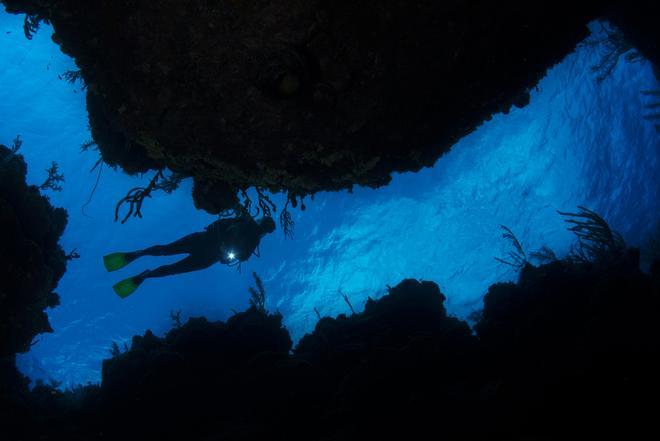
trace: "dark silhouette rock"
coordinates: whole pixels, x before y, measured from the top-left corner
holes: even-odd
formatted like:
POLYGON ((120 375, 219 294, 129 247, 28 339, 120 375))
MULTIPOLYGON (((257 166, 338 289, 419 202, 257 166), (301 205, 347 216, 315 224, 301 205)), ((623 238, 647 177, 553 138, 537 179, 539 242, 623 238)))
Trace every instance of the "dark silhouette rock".
POLYGON ((660 287, 658 278, 638 271, 638 253, 631 251, 597 263, 563 259, 538 267, 524 266, 518 283, 494 284, 484 299, 484 311, 474 334, 463 321, 447 315, 443 303, 445 298, 435 283, 405 280, 380 299, 368 301, 363 312, 320 320, 313 332, 302 339, 292 353, 290 339, 279 314, 269 314, 253 307, 220 323, 196 317, 159 338, 150 332, 134 337, 131 349, 103 362, 103 384, 62 393, 45 384, 29 394, 19 387, 22 406, 13 407, 15 432, 37 439, 117 439, 134 438, 247 440, 265 438, 295 440, 421 439, 431 433, 452 440, 515 440, 571 438, 641 437, 657 435, 654 400, 660 390, 657 377, 659 341, 655 321, 659 311, 660 287))
MULTIPOLYGON (((18 136, 12 149, 0 144, 0 279, 2 283, 0 290, 0 426, 3 432, 11 427, 20 428, 23 435, 33 434, 35 408, 42 405, 42 401, 33 400, 28 390, 29 380, 18 372, 15 365, 15 353, 28 351, 38 333, 52 332, 45 309, 59 304, 59 296, 53 291, 66 269, 66 257, 58 242, 67 222, 67 214, 64 209, 52 207, 47 197, 41 195, 38 187, 26 183, 27 167, 21 155, 17 153, 21 143, 18 136)), ((47 411, 52 407, 44 405, 47 411)))
POLYGON ((495 113, 526 105, 531 90, 550 67, 561 60, 587 35, 587 23, 600 15, 606 2, 594 0, 522 7, 517 1, 486 2, 389 1, 255 0, 236 2, 222 1, 94 2, 78 0, 2 0, 9 12, 27 13, 28 35, 45 19, 54 25, 54 39, 66 53, 75 58, 87 88, 91 128, 104 160, 131 173, 164 167, 194 178, 196 205, 213 212, 234 206, 236 191, 255 186, 273 191, 286 191, 293 199, 324 190, 350 189, 355 185, 375 187, 387 184, 393 171, 413 171, 431 165, 457 141, 495 113))
POLYGON ((498 377, 493 416, 499 427, 508 427, 508 435, 522 437, 539 432, 543 427, 545 436, 557 437, 567 433, 590 438, 596 433, 625 436, 641 435, 653 430, 648 400, 660 391, 660 381, 651 373, 659 368, 660 334, 654 324, 660 308, 660 291, 651 278, 639 271, 639 253, 632 249, 626 254, 603 264, 581 263, 564 260, 537 267, 527 265, 521 273, 518 284, 494 284, 484 299, 483 319, 476 325, 477 334, 483 345, 490 376, 498 377))
POLYGON ((0 357, 7 357, 28 350, 35 336, 40 333, 52 331, 44 309, 58 305, 60 300, 54 291, 66 268, 66 257, 58 242, 67 222, 67 214, 64 209, 52 207, 48 199, 40 193, 38 187, 25 183, 27 167, 21 155, 12 153, 6 146, 0 145, 0 278, 2 285, 0 292, 0 357))

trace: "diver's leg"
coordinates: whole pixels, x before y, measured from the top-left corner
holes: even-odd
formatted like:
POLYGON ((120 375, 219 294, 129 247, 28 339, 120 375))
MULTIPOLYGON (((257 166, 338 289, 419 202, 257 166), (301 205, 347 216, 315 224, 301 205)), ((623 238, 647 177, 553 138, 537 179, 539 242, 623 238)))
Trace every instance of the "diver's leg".
POLYGON ((114 291, 122 298, 125 298, 132 294, 147 278, 153 278, 179 274, 203 269, 207 268, 218 260, 207 257, 190 255, 173 264, 168 265, 164 265, 153 270, 148 270, 143 272, 136 276, 130 277, 119 282, 113 286, 114 291))
POLYGON ((190 249, 190 254, 182 260, 169 265, 164 265, 159 267, 154 270, 148 270, 136 276, 130 277, 119 282, 113 286, 114 291, 123 299, 130 295, 148 278, 162 277, 200 270, 207 268, 218 261, 217 241, 208 240, 203 233, 196 233, 197 237, 192 239, 188 236, 170 245, 162 246, 166 249, 161 249, 153 247, 142 252, 148 251, 155 253, 169 253, 167 254, 155 254, 159 255, 180 254, 190 249), (183 239, 191 241, 182 243, 183 239))
POLYGON ((157 245, 140 250, 132 253, 128 253, 132 259, 147 255, 152 256, 165 256, 181 254, 192 254, 200 245, 204 243, 204 233, 198 233, 200 232, 190 234, 174 242, 164 245, 157 245))
POLYGON ((138 258, 146 255, 155 256, 166 256, 180 254, 194 254, 196 250, 203 249, 207 246, 204 233, 197 232, 186 236, 174 242, 164 245, 157 245, 141 250, 130 252, 117 252, 104 256, 104 265, 108 271, 115 271, 122 268, 138 258))
POLYGON ((205 269, 217 262, 217 258, 211 256, 197 255, 189 255, 183 259, 172 264, 161 266, 153 270, 150 270, 139 276, 143 279, 161 277, 185 273, 205 269))

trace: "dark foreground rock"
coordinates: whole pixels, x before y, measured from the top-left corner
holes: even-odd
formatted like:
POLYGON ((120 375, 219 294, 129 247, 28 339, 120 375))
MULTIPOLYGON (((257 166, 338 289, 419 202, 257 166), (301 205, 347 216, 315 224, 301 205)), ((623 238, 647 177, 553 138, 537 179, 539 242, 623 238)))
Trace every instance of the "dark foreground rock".
POLYGON ((0 281, 0 358, 28 350, 35 336, 40 333, 51 331, 45 309, 59 304, 59 298, 53 291, 66 269, 66 257, 58 242, 67 222, 67 212, 63 209, 53 207, 45 196, 41 195, 38 187, 26 184, 27 167, 21 155, 13 154, 8 147, 0 144, 0 281))
POLYGON ((103 384, 65 393, 42 387, 32 394, 33 418, 10 427, 18 433, 13 439, 84 439, 299 440, 428 439, 429 434, 448 440, 488 440, 603 439, 611 435, 624 439, 656 438, 657 431, 654 401, 660 391, 656 317, 660 311, 660 279, 638 271, 638 256, 634 251, 602 264, 556 261, 539 267, 525 266, 518 283, 496 284, 489 290, 474 334, 464 322, 446 314, 443 295, 434 283, 405 280, 379 300, 369 300, 362 314, 320 319, 313 333, 304 337, 294 350, 279 315, 268 314, 253 307, 230 318, 226 323, 194 318, 160 338, 150 333, 134 337, 131 349, 103 362, 103 384))
MULTIPOLYGON (((511 0, 500 1, 312 0, 177 1, 2 0, 9 12, 27 13, 28 33, 33 32, 40 21, 49 20, 55 28, 55 41, 76 60, 86 85, 90 125, 105 162, 133 173, 166 167, 195 179, 194 197, 198 206, 215 213, 236 203, 236 191, 253 186, 288 193, 292 199, 320 191, 387 184, 393 171, 413 171, 432 164, 457 141, 495 113, 526 105, 531 90, 550 67, 561 60, 588 34, 587 22, 615 9, 608 6, 625 2, 600 0, 543 2, 533 5, 511 0)), ((652 15, 641 21, 637 15, 622 13, 619 22, 626 28, 643 28, 635 42, 648 47, 657 27, 652 15)), ((651 5, 651 1, 626 1, 626 11, 635 11, 637 3, 651 5)))
POLYGON ((53 207, 45 196, 41 195, 37 187, 26 183, 27 167, 21 155, 17 153, 21 141, 17 138, 13 150, 0 144, 0 434, 9 429, 8 422, 17 421, 21 423, 16 429, 24 430, 23 424, 31 420, 31 413, 36 403, 29 394, 27 388, 28 381, 19 374, 15 367, 14 358, 16 353, 27 351, 39 333, 52 332, 45 309, 59 304, 59 297, 54 291, 66 268, 66 257, 58 242, 67 222, 67 214, 65 210, 53 207))

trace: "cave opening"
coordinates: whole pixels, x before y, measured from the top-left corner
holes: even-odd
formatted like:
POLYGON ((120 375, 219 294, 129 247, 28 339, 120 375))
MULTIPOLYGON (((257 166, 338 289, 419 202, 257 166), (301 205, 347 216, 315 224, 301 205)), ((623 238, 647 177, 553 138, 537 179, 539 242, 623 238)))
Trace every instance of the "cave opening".
MULTIPOLYGON (((44 25, 31 41, 23 38, 23 17, 1 13, 3 67, 0 73, 0 141, 6 144, 20 133, 30 183, 42 182, 45 169, 56 159, 66 180, 62 191, 48 193, 53 204, 69 210, 69 224, 61 242, 66 252, 76 249, 81 257, 72 261, 58 288, 62 305, 48 311, 54 333, 42 335, 29 353, 19 356, 18 367, 33 379, 55 378, 65 386, 100 381, 102 359, 107 358, 113 341, 121 345, 149 328, 160 336, 172 326, 171 312, 180 311, 183 318, 203 315, 211 319, 224 319, 247 305, 252 271, 260 275, 266 285, 268 308, 281 311, 294 340, 312 329, 319 313, 326 317, 348 312, 343 293, 357 309, 406 277, 437 281, 446 297, 448 311, 464 319, 478 309, 490 284, 516 278, 516 270, 494 259, 507 255, 511 244, 502 237, 501 224, 511 229, 529 253, 546 246, 562 257, 574 241, 558 211, 574 211, 579 204, 600 213, 630 246, 642 246, 656 227, 660 210, 660 142, 651 109, 659 87, 649 63, 642 59, 627 60, 623 56, 602 80, 594 69, 605 57, 603 24, 591 23, 592 36, 547 73, 532 91, 529 105, 496 115, 462 139, 430 169, 395 175, 388 186, 377 189, 355 188, 352 192, 318 193, 304 211, 293 210, 296 232, 290 241, 279 229, 261 243, 261 257, 242 264, 241 272, 218 265, 200 272, 146 282, 138 294, 123 302, 110 291, 117 275, 104 272, 101 257, 111 251, 135 249, 176 239, 183 233, 200 230, 216 218, 193 207, 190 181, 169 195, 156 195, 145 203, 144 217, 121 224, 113 221, 115 204, 130 188, 147 183, 150 176, 128 176, 106 167, 92 200, 82 211, 98 178, 94 153, 80 153, 80 145, 89 139, 83 85, 61 77, 77 67, 50 39, 52 29, 44 25)), ((164 261, 149 258, 126 271, 137 273, 164 261)), ((286 198, 274 194, 274 201, 281 207, 286 198)))

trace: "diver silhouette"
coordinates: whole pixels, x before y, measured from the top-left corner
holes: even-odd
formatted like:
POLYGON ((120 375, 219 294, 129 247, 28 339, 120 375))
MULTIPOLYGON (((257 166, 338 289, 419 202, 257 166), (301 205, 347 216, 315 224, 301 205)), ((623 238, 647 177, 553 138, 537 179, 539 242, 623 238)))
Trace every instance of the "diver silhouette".
POLYGON ((115 271, 122 268, 138 258, 144 256, 165 256, 181 254, 189 254, 185 258, 172 264, 161 266, 153 270, 147 270, 138 275, 122 280, 113 286, 114 291, 123 299, 133 293, 145 279, 173 275, 205 269, 218 262, 229 265, 235 265, 248 259, 252 254, 256 254, 261 238, 275 229, 275 223, 271 217, 264 217, 257 222, 250 215, 241 217, 220 219, 205 227, 205 231, 192 233, 174 242, 164 245, 158 245, 132 252, 118 252, 104 256, 104 264, 107 271, 115 271))

